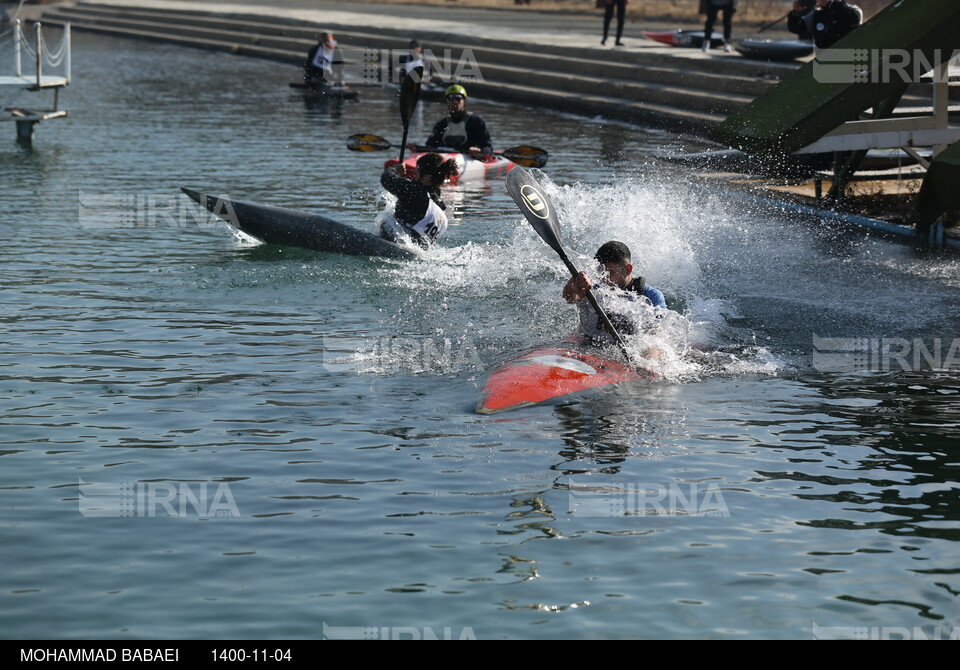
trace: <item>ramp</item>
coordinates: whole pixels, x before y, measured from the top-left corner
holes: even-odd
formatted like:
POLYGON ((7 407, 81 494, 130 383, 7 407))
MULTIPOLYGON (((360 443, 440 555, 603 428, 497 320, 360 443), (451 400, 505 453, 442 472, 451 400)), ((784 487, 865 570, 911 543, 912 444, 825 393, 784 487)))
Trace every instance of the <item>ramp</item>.
POLYGON ((794 74, 724 121, 709 135, 713 140, 749 153, 771 156, 784 156, 802 150, 845 122, 857 119, 862 112, 887 100, 900 96, 909 84, 901 73, 906 73, 916 80, 939 63, 946 63, 960 44, 960 3, 941 0, 898 0, 836 44, 834 48, 821 52, 815 60, 804 65, 794 74))

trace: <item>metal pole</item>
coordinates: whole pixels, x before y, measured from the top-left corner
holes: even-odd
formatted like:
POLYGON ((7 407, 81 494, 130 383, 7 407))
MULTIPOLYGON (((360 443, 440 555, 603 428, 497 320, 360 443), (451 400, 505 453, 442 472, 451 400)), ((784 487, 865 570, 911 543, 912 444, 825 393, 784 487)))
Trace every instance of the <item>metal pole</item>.
POLYGON ((65 73, 66 83, 69 84, 71 77, 71 69, 72 65, 71 60, 71 24, 66 22, 64 38, 65 42, 65 73))
POLYGON ((22 75, 21 64, 21 22, 18 18, 15 22, 14 44, 15 62, 15 73, 18 77, 22 75))
MULTIPOLYGON (((935 122, 936 129, 944 129, 948 128, 949 122, 949 61, 940 65, 934 70, 933 83, 933 111, 935 122)), ((934 156, 938 155, 947 148, 947 145, 940 144, 934 147, 934 156)))
POLYGON ((42 40, 41 25, 39 22, 35 24, 36 30, 36 75, 37 87, 40 88, 42 83, 42 40))

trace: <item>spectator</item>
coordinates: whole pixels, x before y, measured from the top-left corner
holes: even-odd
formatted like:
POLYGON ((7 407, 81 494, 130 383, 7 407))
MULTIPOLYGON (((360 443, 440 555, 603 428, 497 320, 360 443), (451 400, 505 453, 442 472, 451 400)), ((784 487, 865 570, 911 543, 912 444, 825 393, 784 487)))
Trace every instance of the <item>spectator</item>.
POLYGON ((608 37, 610 24, 614 14, 615 8, 617 13, 617 24, 615 46, 624 46, 621 40, 624 26, 627 0, 597 0, 597 7, 603 6, 605 11, 603 25, 603 38, 600 45, 605 45, 608 37))
POLYGON ((816 0, 816 5, 813 10, 802 0, 794 0, 793 10, 788 14, 788 29, 802 37, 812 35, 817 49, 828 49, 862 23, 862 11, 858 6, 850 4, 843 0, 816 0))
POLYGON ((713 31, 719 12, 723 11, 723 48, 725 52, 731 52, 732 19, 736 9, 736 0, 700 0, 700 14, 706 14, 706 19, 704 31, 704 38, 701 49, 706 52, 710 49, 713 31))

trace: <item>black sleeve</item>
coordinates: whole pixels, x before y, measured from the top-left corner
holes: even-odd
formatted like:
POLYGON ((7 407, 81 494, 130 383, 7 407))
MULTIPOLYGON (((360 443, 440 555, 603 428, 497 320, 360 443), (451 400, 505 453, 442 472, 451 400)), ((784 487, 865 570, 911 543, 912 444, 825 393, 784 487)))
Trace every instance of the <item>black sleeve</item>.
POLYGON ((474 114, 470 116, 465 125, 467 132, 467 136, 466 147, 475 146, 480 148, 481 152, 489 154, 493 152, 492 141, 484 119, 478 115, 474 114))
POLYGON ((432 147, 441 146, 443 142, 443 136, 446 130, 448 120, 445 118, 435 124, 431 134, 426 141, 426 145, 432 147))
POLYGON ((812 12, 808 13, 796 12, 791 11, 788 15, 788 21, 787 26, 789 31, 802 37, 808 37, 812 31, 812 20, 813 16, 812 12))
POLYGON ((425 187, 421 184, 397 175, 392 169, 385 169, 381 176, 381 184, 387 191, 396 196, 398 200, 394 213, 395 217, 399 223, 406 225, 413 225, 420 221, 425 215, 429 204, 430 196, 425 187))

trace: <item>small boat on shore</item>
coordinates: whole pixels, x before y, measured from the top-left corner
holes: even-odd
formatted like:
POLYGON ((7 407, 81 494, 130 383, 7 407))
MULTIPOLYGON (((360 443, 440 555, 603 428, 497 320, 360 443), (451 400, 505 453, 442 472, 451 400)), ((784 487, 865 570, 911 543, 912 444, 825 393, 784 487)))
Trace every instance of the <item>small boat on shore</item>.
POLYGON ((399 245, 369 233, 320 215, 273 206, 215 196, 182 187, 184 193, 206 209, 244 233, 266 243, 348 255, 412 259, 422 257, 423 252, 416 248, 399 245))
POLYGON ((773 61, 790 61, 811 56, 814 50, 813 42, 801 40, 779 40, 756 38, 747 38, 736 43, 734 47, 743 57, 754 60, 773 61))
MULTIPOLYGON (((676 30, 674 31, 645 31, 641 33, 643 36, 658 42, 671 46, 693 48, 700 48, 705 38, 705 33, 701 30, 676 30)), ((711 36, 711 47, 717 48, 723 45, 723 37, 711 36)))
POLYGON ((511 359, 492 372, 484 384, 475 412, 486 414, 492 414, 529 406, 623 383, 648 381, 658 376, 655 372, 634 368, 608 357, 607 352, 586 342, 577 335, 570 335, 559 343, 538 348, 511 359))

